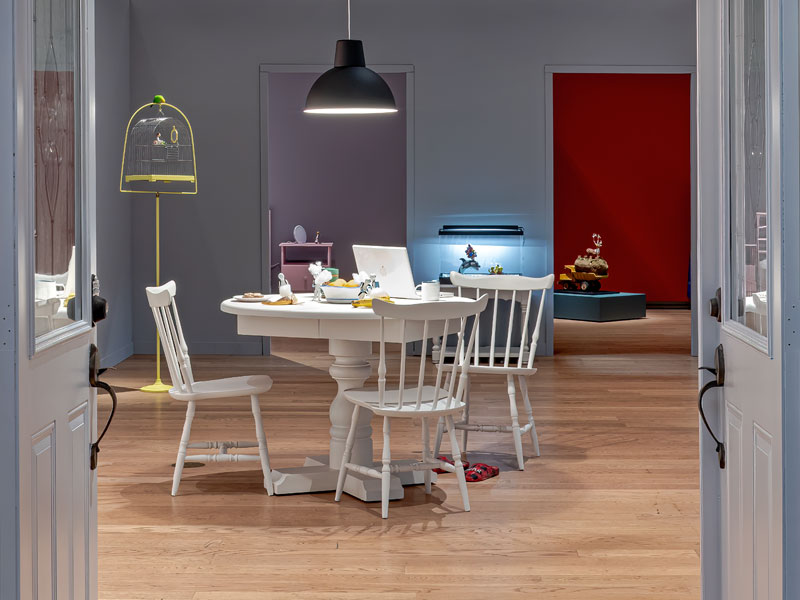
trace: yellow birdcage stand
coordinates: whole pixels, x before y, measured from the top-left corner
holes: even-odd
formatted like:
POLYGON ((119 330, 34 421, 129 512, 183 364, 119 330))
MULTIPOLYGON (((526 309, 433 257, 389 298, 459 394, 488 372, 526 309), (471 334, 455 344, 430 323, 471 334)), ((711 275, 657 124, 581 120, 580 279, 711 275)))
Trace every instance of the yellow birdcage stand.
MULTIPOLYGON (((155 248, 156 252, 155 285, 160 285, 160 194, 197 194, 197 179, 194 140, 191 125, 183 112, 175 106, 167 103, 163 96, 156 95, 151 103, 143 105, 131 117, 126 128, 120 179, 120 191, 130 193, 155 194, 155 248)), ((156 332, 156 378, 154 383, 140 389, 146 392, 166 392, 172 387, 161 382, 160 339, 156 332)))

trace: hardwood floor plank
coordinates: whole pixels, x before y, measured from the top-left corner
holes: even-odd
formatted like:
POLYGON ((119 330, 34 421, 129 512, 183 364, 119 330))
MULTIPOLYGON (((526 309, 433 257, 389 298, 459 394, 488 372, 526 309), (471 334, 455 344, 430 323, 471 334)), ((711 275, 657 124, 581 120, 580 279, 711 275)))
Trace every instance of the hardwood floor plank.
MULTIPOLYGON (((549 600, 685 600, 700 597, 698 431, 696 411, 696 361, 689 354, 689 311, 650 311, 646 320, 612 323, 556 322, 556 356, 536 359, 539 372, 528 380, 543 456, 533 458, 529 440, 525 443, 526 471, 517 471, 511 435, 470 433, 469 460, 500 465, 500 477, 468 487, 473 511, 463 513, 454 475, 442 475, 428 497, 421 486, 405 489, 405 499, 392 502, 388 522, 379 519, 379 504, 366 504, 347 496, 337 505, 331 493, 267 497, 256 464, 186 466, 178 498, 170 497, 171 477, 186 405, 161 394, 143 394, 137 388, 152 379, 152 357, 135 356, 105 375, 119 391, 120 407, 100 456, 98 497, 101 600, 230 600, 384 599, 388 600, 545 598, 549 600)), ((261 401, 273 468, 299 464, 306 455, 325 454, 328 448, 328 410, 337 386, 326 372, 331 361, 324 342, 275 340, 271 357, 196 356, 192 362, 198 379, 264 372, 274 379, 274 387, 261 401)), ((198 407, 192 439, 249 439, 254 436, 249 401, 221 399, 198 407)), ((501 422, 508 418, 504 379, 480 376, 472 381, 473 420, 501 422)), ((393 456, 416 456, 420 437, 418 423, 392 423, 393 456)), ((375 457, 381 456, 381 436, 374 436, 375 457)), ((101 416, 109 407, 101 396, 101 416)))

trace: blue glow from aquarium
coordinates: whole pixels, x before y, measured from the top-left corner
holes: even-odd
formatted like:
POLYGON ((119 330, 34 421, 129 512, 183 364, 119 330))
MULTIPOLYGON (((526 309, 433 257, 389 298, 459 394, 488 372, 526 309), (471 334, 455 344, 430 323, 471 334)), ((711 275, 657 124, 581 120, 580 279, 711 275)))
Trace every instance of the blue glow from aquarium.
POLYGON ((504 273, 520 274, 523 270, 522 259, 522 245, 517 241, 509 245, 493 243, 481 243, 489 240, 485 238, 481 239, 477 237, 468 242, 460 242, 452 243, 454 238, 448 239, 449 244, 440 240, 440 261, 442 273, 448 273, 452 270, 457 271, 461 263, 461 259, 469 260, 465 252, 467 245, 471 245, 477 254, 475 259, 480 265, 479 271, 473 268, 467 269, 464 273, 488 273, 490 268, 497 264, 501 264, 504 273))

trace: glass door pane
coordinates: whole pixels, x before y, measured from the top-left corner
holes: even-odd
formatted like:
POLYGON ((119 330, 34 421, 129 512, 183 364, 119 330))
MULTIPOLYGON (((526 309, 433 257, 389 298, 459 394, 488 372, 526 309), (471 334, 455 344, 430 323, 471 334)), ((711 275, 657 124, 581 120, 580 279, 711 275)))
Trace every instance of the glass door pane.
POLYGON ((80 283, 80 150, 78 46, 79 4, 77 0, 35 0, 33 97, 34 101, 34 155, 35 271, 34 275, 35 335, 39 337, 81 319, 80 283))
POLYGON ((766 35, 765 0, 732 0, 730 6, 730 168, 729 306, 726 317, 747 327, 762 336, 767 337, 769 305, 767 297, 769 269, 769 218, 767 204, 767 190, 768 178, 766 147, 767 106, 766 101, 766 35))

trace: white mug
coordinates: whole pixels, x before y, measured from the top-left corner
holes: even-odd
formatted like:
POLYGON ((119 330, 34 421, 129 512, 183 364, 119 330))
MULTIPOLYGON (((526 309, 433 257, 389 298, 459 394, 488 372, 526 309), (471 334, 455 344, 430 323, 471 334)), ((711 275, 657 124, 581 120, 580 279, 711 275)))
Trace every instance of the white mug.
POLYGON ((415 290, 424 302, 437 301, 440 299, 440 285, 439 281, 426 281, 416 286, 415 290))
POLYGON ((37 299, 47 299, 56 297, 57 293, 56 281, 40 280, 35 281, 35 295, 37 299))

